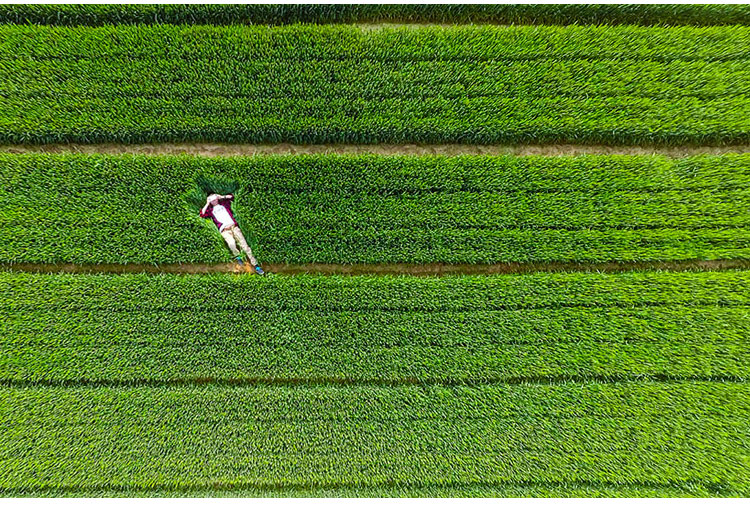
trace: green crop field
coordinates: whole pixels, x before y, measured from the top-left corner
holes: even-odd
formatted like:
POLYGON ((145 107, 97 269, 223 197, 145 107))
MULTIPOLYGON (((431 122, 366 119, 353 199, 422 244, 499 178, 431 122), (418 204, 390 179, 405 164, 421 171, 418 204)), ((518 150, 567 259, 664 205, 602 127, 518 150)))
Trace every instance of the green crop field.
POLYGON ((3 293, 13 292, 13 299, 2 306, 1 345, 6 351, 0 363, 3 379, 12 382, 192 382, 198 380, 280 382, 488 382, 568 378, 580 380, 603 378, 695 378, 742 379, 750 374, 750 313, 750 277, 746 271, 717 273, 553 274, 490 277, 422 278, 296 276, 257 280, 227 275, 186 277, 138 275, 63 275, 7 274, 1 278, 3 293))
POLYGON ((498 4, 492 5, 470 4, 437 5, 317 4, 278 5, 258 4, 233 4, 217 5, 183 4, 79 5, 20 4, 0 6, 0 22, 8 23, 60 25, 149 24, 210 24, 214 25, 320 23, 367 23, 390 22, 427 23, 573 24, 695 25, 700 26, 750 24, 750 8, 746 5, 716 4, 683 4, 661 5, 637 4, 622 5, 614 4, 498 4))
POLYGON ((0 422, 11 445, 4 450, 0 488, 59 491, 101 487, 123 493, 163 489, 175 493, 225 488, 272 491, 345 487, 366 492, 379 487, 393 491, 420 487, 435 495, 446 489, 487 494, 531 490, 554 494, 556 488, 597 492, 597 484, 608 493, 646 493, 661 489, 673 495, 747 494, 748 387, 743 383, 653 383, 648 381, 635 383, 485 386, 467 387, 405 386, 392 387, 330 386, 218 386, 23 388, 0 391, 15 408, 14 414, 0 413, 0 422), (706 405, 713 401, 716 408, 707 414, 706 405))
POLYGON ((657 157, 418 157, 346 157, 338 156, 229 158, 0 155, 0 241, 7 246, 0 252, 1 262, 147 263, 214 262, 231 259, 213 225, 198 217, 198 205, 190 206, 190 196, 204 179, 217 186, 236 183, 236 207, 244 230, 256 238, 261 261, 297 263, 314 262, 353 263, 422 262, 475 263, 561 261, 633 261, 750 258, 750 155, 711 156, 680 159, 657 157), (161 216, 157 224, 148 217, 161 216))
POLYGON ((0 367, 6 404, 0 415, 6 441, 0 487, 8 493, 101 490, 127 492, 221 489, 303 489, 345 487, 365 493, 372 488, 425 488, 431 494, 465 485, 469 494, 511 493, 513 487, 593 489, 592 493, 629 494, 663 488, 674 494, 747 494, 750 401, 747 384, 750 278, 747 271, 715 273, 558 274, 420 279, 405 277, 285 277, 265 279, 248 276, 53 275, 3 274, 0 289, 14 296, 2 304, 5 357, 0 367))
POLYGON ((518 497, 750 497, 750 8, 745 5, 16 5, 0 6, 0 497, 325 496, 518 497), (233 211, 257 258, 272 272, 263 278, 235 264, 215 225, 198 214, 209 193, 234 194, 233 211), (277 155, 213 156, 226 150, 249 154, 260 148, 277 155))
POLYGON ((747 495, 750 394, 747 385, 750 278, 749 271, 690 273, 649 272, 612 275, 576 273, 437 278, 308 276, 261 278, 248 275, 51 275, 7 273, 0 276, 1 310, 3 408, 0 412, 4 443, 0 487, 6 494, 204 494, 214 489, 220 494, 475 495, 691 495, 747 495))
POLYGON ((144 26, 65 27, 0 25, 0 142, 101 142, 208 141, 321 143, 432 142, 492 143, 512 142, 661 143, 734 143, 750 141, 750 70, 750 27, 522 26, 509 27, 483 26, 363 29, 341 25, 299 25, 278 27, 144 26))

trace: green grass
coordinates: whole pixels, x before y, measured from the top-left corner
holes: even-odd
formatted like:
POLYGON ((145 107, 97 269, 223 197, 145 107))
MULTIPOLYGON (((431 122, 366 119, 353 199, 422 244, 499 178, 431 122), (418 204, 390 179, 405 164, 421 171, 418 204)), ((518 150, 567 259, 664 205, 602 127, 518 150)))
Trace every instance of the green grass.
POLYGON ((366 30, 346 25, 265 27, 145 26, 64 27, 1 25, 0 36, 0 143, 197 141, 327 143, 443 143, 653 143, 670 144, 741 143, 750 140, 748 27, 526 26, 462 26, 366 30))
POLYGON ((417 278, 308 276, 261 278, 252 276, 40 275, 4 273, 0 279, 3 298, 0 329, 0 382, 70 382, 339 382, 412 383, 511 382, 544 379, 724 378, 747 379, 750 365, 748 271, 695 273, 560 274, 484 277, 417 278))
POLYGON ((245 234, 255 242, 257 255, 262 262, 331 263, 446 262, 450 263, 660 261, 695 259, 750 259, 750 157, 746 155, 706 156, 687 158, 604 156, 576 157, 349 157, 335 156, 220 158, 1 154, 0 163, 0 263, 121 263, 222 262, 231 258, 213 225, 197 216, 196 203, 187 198, 200 192, 200 185, 236 189, 235 209, 245 234))
POLYGON ((343 497, 386 498, 397 497, 418 498, 423 497, 436 498, 560 498, 691 498, 730 497, 739 495, 731 491, 722 490, 717 491, 715 485, 705 485, 697 483, 688 483, 677 486, 629 485, 584 482, 573 484, 568 482, 564 483, 538 484, 531 481, 520 484, 507 485, 475 484, 467 485, 459 484, 439 486, 400 486, 392 485, 377 487, 303 487, 271 488, 238 486, 200 486, 172 489, 165 487, 123 487, 119 489, 108 489, 100 487, 86 488, 53 488, 0 491, 0 497, 81 497, 94 498, 131 497, 157 497, 242 498, 255 497, 266 498, 311 497, 334 498, 343 497))
POLYGON ((750 392, 746 384, 712 382, 638 383, 435 387, 232 387, 2 388, 0 490, 5 494, 114 491, 129 494, 231 494, 234 490, 286 494, 302 491, 341 494, 383 490, 396 494, 422 489, 423 494, 509 494, 555 495, 567 491, 579 494, 653 495, 655 491, 671 491, 672 495, 747 495, 750 392))
POLYGON ((547 24, 662 24, 717 25, 750 24, 750 13, 746 5, 541 5, 427 5, 6 5, 0 6, 0 22, 66 25, 95 25, 125 23, 224 24, 348 23, 359 22, 398 22, 483 23, 522 24, 526 23, 547 24))
POLYGON ((581 273, 449 277, 445 278, 191 275, 87 275, 0 273, 0 492, 6 496, 743 496, 749 495, 750 389, 747 384, 750 271, 653 272, 581 273))

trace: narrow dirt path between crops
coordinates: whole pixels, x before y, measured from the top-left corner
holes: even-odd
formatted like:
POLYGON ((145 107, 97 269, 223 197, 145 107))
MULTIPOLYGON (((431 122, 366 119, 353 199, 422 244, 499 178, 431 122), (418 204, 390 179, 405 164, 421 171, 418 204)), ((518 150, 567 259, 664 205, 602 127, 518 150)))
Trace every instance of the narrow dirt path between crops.
POLYGON ((371 154, 382 155, 440 155, 447 156, 470 155, 510 155, 527 156, 531 155, 554 156, 597 155, 663 155, 673 157, 683 157, 703 154, 750 153, 750 145, 714 146, 619 146, 562 144, 540 145, 480 145, 446 144, 425 145, 417 144, 323 144, 319 145, 271 144, 182 143, 128 144, 107 143, 99 144, 0 145, 0 152, 17 153, 70 153, 115 155, 120 154, 224 156, 279 155, 338 154, 349 155, 371 154))
MULTIPOLYGON (((577 263, 554 262, 548 263, 504 263, 484 265, 466 264, 444 264, 440 263, 422 264, 395 263, 389 264, 329 264, 319 263, 297 264, 264 264, 264 268, 270 273, 286 275, 312 274, 325 275, 400 275, 423 276, 519 274, 541 272, 603 272, 610 273, 637 270, 700 271, 712 271, 734 269, 750 269, 750 260, 688 260, 684 261, 577 263)), ((251 272, 250 266, 240 267, 233 263, 207 264, 164 264, 160 265, 148 264, 78 264, 68 263, 46 264, 20 263, 0 265, 0 270, 20 272, 45 273, 101 273, 112 274, 145 273, 194 274, 251 272)))

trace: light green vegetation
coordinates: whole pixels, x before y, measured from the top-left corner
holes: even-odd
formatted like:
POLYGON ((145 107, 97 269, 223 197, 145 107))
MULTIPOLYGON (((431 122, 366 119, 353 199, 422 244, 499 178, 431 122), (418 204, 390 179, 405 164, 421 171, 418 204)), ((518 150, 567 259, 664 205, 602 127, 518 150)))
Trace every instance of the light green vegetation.
POLYGON ((0 155, 0 262, 138 263, 221 262, 231 257, 212 224, 197 217, 197 209, 185 200, 201 180, 235 183, 238 187, 234 208, 246 236, 253 238, 260 261, 297 263, 314 262, 349 263, 428 262, 473 263, 570 261, 583 262, 750 258, 750 155, 733 155, 684 158, 605 156, 575 157, 346 157, 338 156, 223 158, 6 155, 0 155))
POLYGON ((0 40, 0 143, 200 141, 326 143, 426 142, 489 143, 738 143, 750 141, 750 70, 750 27, 526 26, 458 26, 366 30, 346 25, 265 27, 145 26, 64 27, 1 25, 0 40))
POLYGON ((10 382, 183 382, 216 380, 226 382, 368 382, 381 383, 422 382, 442 384, 550 379, 693 378, 747 379, 750 365, 749 271, 693 273, 565 274, 446 278, 305 276, 262 278, 251 276, 49 275, 3 274, 0 279, 3 301, 0 313, 0 380, 10 382))
POLYGON ((750 396, 747 385, 748 271, 681 273, 651 272, 611 275, 582 273, 432 278, 409 277, 64 275, 0 274, 2 357, 0 375, 0 493, 7 495, 306 495, 719 496, 748 495, 750 396))
MULTIPOLYGON (((750 260, 750 154, 694 157, 432 157, 324 156, 230 158, 0 154, 0 496, 750 496, 750 270, 718 270, 750 260), (16 264, 115 264, 220 263, 231 258, 213 224, 197 217, 206 192, 235 193, 234 210, 259 259, 267 263, 439 263, 472 264, 526 263, 523 268, 599 263, 611 266, 705 260, 706 271, 535 274, 428 278, 401 276, 102 275, 29 274, 16 264)), ((0 143, 140 142, 583 144, 716 145, 750 143, 750 31, 747 6, 552 5, 548 6, 67 6, 0 6, 0 132, 0 143), (569 26, 415 26, 297 25, 297 21, 549 23, 569 26)))
POLYGON ((252 491, 268 494, 361 494, 381 490, 392 494, 420 494, 623 495, 748 495, 749 390, 746 384, 711 382, 581 384, 454 387, 418 386, 390 387, 338 386, 257 387, 181 386, 159 388, 137 387, 2 388, 0 412, 0 491, 9 494, 116 491, 122 494, 228 494, 252 491))

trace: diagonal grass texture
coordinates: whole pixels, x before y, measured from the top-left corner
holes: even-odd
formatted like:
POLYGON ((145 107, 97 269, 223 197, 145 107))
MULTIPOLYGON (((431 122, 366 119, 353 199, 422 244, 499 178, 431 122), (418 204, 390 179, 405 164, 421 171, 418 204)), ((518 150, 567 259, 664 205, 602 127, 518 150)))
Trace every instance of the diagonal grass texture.
POLYGON ((537 4, 527 5, 392 5, 147 5, 38 5, 0 5, 0 22, 57 25, 96 25, 139 23, 150 24, 257 24, 399 22, 422 23, 436 22, 445 23, 556 24, 624 24, 719 25, 750 24, 750 8, 746 5, 620 5, 616 4, 550 5, 537 4))
POLYGON ((235 194, 240 187, 236 182, 220 177, 213 177, 203 174, 199 174, 196 178, 195 186, 184 194, 184 198, 194 212, 199 212, 206 203, 206 198, 211 194, 235 194))
POLYGON ((325 156, 226 158, 0 154, 0 263, 149 263, 222 262, 231 258, 212 224, 198 218, 196 204, 188 204, 186 194, 198 192, 201 184, 237 185, 235 210, 246 236, 257 238, 259 260, 266 262, 382 263, 401 262, 493 263, 506 262, 581 262, 750 259, 750 155, 705 156, 681 159, 652 156, 516 157, 357 157, 325 156))
POLYGON ((145 383, 155 385, 214 381, 228 383, 363 383, 395 385, 425 382, 441 384, 613 379, 747 379, 750 369, 749 271, 688 273, 651 272, 610 275, 578 273, 435 278, 298 276, 265 278, 227 275, 56 275, 3 273, 0 277, 0 383, 99 384, 145 383))
POLYGON ((439 498, 467 497, 472 498, 614 498, 703 498, 736 496, 738 494, 724 488, 718 489, 716 484, 682 483, 678 485, 662 486, 651 484, 623 485, 614 483, 585 481, 573 482, 540 482, 531 481, 498 484, 473 482, 470 486, 456 483, 426 486, 397 484, 392 483, 378 487, 324 486, 250 487, 238 483, 231 486, 222 484, 209 487, 197 485, 177 488, 160 485, 145 487, 122 487, 118 489, 98 487, 48 487, 43 489, 17 488, 0 491, 0 497, 92 497, 97 498, 128 497, 161 497, 238 498, 257 497, 266 498, 311 497, 334 498, 390 498, 395 497, 418 498, 422 497, 439 498))
POLYGON ((750 27, 524 26, 473 26, 365 29, 341 25, 299 25, 279 27, 144 26, 65 27, 2 25, 0 29, 0 143, 199 141, 325 143, 529 143, 741 143, 750 140, 750 96, 749 92, 750 27))
POLYGON ((228 494, 250 490, 283 495, 301 491, 356 495, 358 491, 388 491, 391 496, 422 490, 422 494, 491 495, 513 490, 551 497, 573 490, 587 496, 601 494, 648 496, 669 491, 676 496, 747 495, 750 472, 747 461, 750 412, 750 391, 745 383, 701 382, 596 383, 543 385, 361 387, 304 386, 290 387, 207 386, 141 387, 0 388, 0 490, 5 494, 91 493, 100 490, 131 494, 228 494))

